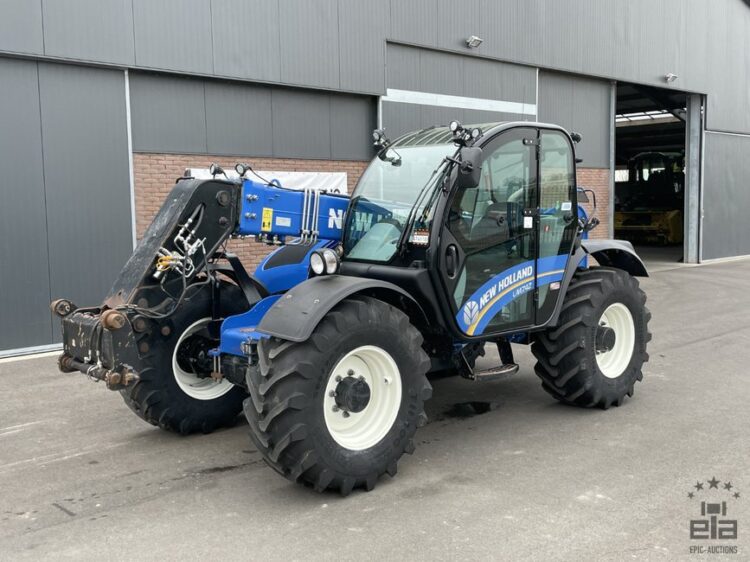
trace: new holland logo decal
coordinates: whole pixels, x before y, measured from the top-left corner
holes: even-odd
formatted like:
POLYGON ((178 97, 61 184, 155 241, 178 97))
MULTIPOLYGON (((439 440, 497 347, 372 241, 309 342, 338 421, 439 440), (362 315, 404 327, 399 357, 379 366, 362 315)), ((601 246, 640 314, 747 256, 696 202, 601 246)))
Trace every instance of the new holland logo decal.
POLYGON ((464 314, 463 318, 465 324, 469 326, 475 323, 477 319, 479 312, 479 305, 474 301, 469 300, 464 307, 464 314))
POLYGON ((487 281, 470 295, 463 306, 459 309, 456 320, 462 331, 468 335, 481 335, 487 326, 498 313, 513 301, 534 290, 535 285, 540 286, 555 282, 559 284, 564 272, 567 255, 547 256, 536 261, 527 261, 505 270, 496 275, 487 281))

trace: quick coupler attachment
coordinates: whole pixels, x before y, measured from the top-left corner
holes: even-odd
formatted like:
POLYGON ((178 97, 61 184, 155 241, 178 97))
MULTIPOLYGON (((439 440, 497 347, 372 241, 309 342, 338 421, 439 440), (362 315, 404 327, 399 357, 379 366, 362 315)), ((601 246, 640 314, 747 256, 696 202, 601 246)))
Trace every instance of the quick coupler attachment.
POLYGON ((118 390, 123 389, 132 384, 138 382, 139 376, 135 371, 126 365, 121 366, 119 369, 107 369, 102 366, 83 362, 63 352, 58 360, 59 370, 64 373, 81 372, 96 381, 104 381, 108 389, 113 390, 118 390))

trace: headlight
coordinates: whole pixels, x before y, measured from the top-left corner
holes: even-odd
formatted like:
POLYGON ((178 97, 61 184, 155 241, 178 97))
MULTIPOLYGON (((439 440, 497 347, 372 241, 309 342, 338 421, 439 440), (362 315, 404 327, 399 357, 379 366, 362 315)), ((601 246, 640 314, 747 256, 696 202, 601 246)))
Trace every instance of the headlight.
POLYGON ((322 256, 325 263, 325 269, 327 274, 332 274, 336 273, 339 267, 339 260, 338 256, 335 251, 329 248, 325 248, 327 249, 322 250, 322 256))
POLYGON ((310 268, 314 275, 332 274, 336 273, 338 270, 340 262, 338 255, 333 249, 327 248, 314 251, 310 256, 310 268))
POLYGON ((311 254, 310 259, 310 267, 312 271, 315 275, 320 275, 324 273, 326 268, 325 263, 323 257, 321 253, 316 251, 311 254))

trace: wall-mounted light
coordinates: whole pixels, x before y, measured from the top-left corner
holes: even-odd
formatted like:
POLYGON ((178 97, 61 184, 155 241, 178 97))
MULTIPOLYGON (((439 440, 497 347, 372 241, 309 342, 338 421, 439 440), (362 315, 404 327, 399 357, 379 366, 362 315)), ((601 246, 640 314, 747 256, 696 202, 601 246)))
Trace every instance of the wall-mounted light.
POLYGON ((466 39, 466 44, 468 48, 476 48, 480 46, 483 41, 483 39, 475 35, 472 35, 466 39))
POLYGON ((678 77, 679 76, 673 73, 669 73, 665 75, 664 78, 667 83, 671 83, 678 79, 678 77))

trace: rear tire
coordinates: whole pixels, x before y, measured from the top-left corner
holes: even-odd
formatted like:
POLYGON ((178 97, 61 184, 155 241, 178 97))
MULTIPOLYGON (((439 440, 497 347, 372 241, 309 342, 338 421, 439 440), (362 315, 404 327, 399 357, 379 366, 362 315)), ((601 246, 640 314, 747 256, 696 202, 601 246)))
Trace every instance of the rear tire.
POLYGON ((531 349, 537 360, 535 372, 541 378, 543 389, 561 402, 578 406, 608 408, 612 405, 620 406, 626 396, 633 396, 635 383, 642 379, 642 365, 648 361, 647 344, 652 337, 647 328, 651 315, 645 305, 646 295, 639 287, 637 279, 620 269, 598 267, 577 272, 568 289, 557 325, 535 336, 531 349), (597 353, 597 331, 609 327, 615 335, 613 347, 602 346, 600 333, 600 349, 597 353))
MULTIPOLYGON (((146 342, 148 348, 145 354, 141 353, 141 365, 140 380, 134 385, 120 391, 125 402, 135 414, 147 422, 166 430, 184 434, 199 432, 208 433, 219 427, 234 425, 242 408, 242 402, 247 395, 243 388, 232 385, 225 379, 215 384, 210 378, 200 379, 194 376, 192 381, 182 359, 178 360, 177 350, 179 345, 184 345, 190 335, 200 333, 202 327, 211 317, 211 288, 207 285, 189 294, 178 310, 154 328, 150 334, 139 340, 139 346, 146 342), (165 336, 160 330, 167 326, 169 333, 165 336)), ((220 309, 224 315, 238 314, 246 310, 248 306, 240 288, 223 282, 219 292, 221 301, 220 309)))
POLYGON ((247 381, 250 397, 245 400, 244 411, 249 423, 251 438, 269 466, 288 479, 313 486, 316 491, 337 490, 344 496, 360 486, 370 491, 383 473, 395 476, 399 457, 414 450, 412 438, 416 431, 426 420, 423 404, 431 395, 432 389, 425 376, 431 362, 422 348, 422 336, 403 312, 379 300, 362 295, 344 300, 331 310, 318 325, 308 340, 297 343, 274 338, 261 340, 258 347, 259 365, 248 368, 247 381), (346 390, 348 379, 355 381, 361 379, 364 385, 356 393, 346 390), (337 406, 349 396, 355 405, 337 406), (364 391, 368 399, 357 404, 364 391))

